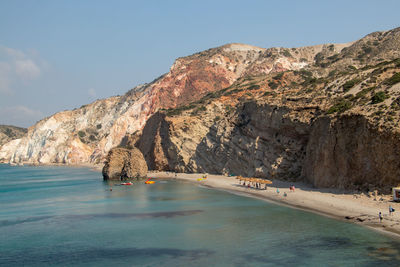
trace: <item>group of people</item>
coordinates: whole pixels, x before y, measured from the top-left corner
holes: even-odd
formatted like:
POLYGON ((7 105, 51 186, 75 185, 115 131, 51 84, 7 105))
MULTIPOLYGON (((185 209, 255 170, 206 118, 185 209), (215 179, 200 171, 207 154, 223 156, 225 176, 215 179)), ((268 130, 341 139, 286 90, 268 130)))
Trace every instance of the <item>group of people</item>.
POLYGON ((246 185, 246 180, 245 182, 244 180, 242 185, 249 188, 254 187, 252 188, 258 189, 262 189, 266 190, 267 188, 267 184, 264 184, 264 188, 261 188, 261 184, 260 183, 252 182, 248 182, 246 185))
MULTIPOLYGON (((289 188, 290 191, 293 192, 295 191, 295 186, 293 185, 292 184, 289 188)), ((280 194, 279 188, 277 188, 276 191, 277 194, 280 194)), ((287 197, 287 193, 285 191, 283 195, 285 197, 287 197)))
MULTIPOLYGON (((390 204, 389 207, 389 216, 392 216, 392 213, 396 211, 395 210, 390 204)), ((383 218, 382 212, 379 212, 378 217, 379 217, 379 221, 382 222, 383 218)))

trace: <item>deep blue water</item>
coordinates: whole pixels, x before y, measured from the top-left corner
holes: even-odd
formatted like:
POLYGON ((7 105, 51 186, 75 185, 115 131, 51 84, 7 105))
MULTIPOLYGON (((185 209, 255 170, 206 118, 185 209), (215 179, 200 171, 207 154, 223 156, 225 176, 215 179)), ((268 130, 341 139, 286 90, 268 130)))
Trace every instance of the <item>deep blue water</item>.
POLYGON ((356 225, 331 219, 303 211, 287 208, 259 200, 243 197, 175 180, 159 181, 152 185, 137 183, 132 186, 113 186, 113 190, 109 192, 109 185, 103 181, 100 173, 81 168, 49 167, 12 167, 0 164, 0 266, 7 266, 291 266, 399 266, 400 254, 400 241, 356 225))

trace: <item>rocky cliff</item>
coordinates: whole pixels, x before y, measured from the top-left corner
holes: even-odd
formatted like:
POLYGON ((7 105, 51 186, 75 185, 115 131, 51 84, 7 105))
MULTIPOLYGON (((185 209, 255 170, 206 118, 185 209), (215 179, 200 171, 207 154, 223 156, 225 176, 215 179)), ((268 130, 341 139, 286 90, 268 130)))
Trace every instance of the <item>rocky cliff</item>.
POLYGON ((169 72, 150 83, 134 88, 125 95, 97 101, 79 109, 59 113, 47 118, 30 128, 26 136, 5 144, 0 151, 0 159, 6 162, 73 163, 101 163, 110 149, 117 146, 129 149, 136 147, 141 151, 150 170, 173 170, 183 172, 199 172, 222 173, 293 180, 305 180, 317 186, 371 190, 376 188, 384 190, 400 182, 399 170, 400 96, 400 27, 389 31, 372 33, 357 41, 346 44, 329 44, 298 48, 272 48, 266 49, 240 44, 231 44, 208 50, 176 60, 169 72))
POLYGON ((120 144, 124 137, 142 129, 147 119, 158 110, 178 107, 199 99, 208 93, 218 91, 229 86, 238 79, 251 73, 258 74, 297 69, 306 66, 316 53, 324 49, 321 46, 295 49, 295 56, 291 55, 287 49, 276 48, 266 49, 240 44, 230 44, 220 47, 211 49, 186 57, 177 59, 171 68, 169 72, 150 83, 136 87, 124 95, 101 100, 71 111, 64 111, 42 120, 35 125, 30 127, 26 136, 8 143, 3 146, 0 151, 0 161, 15 163, 37 163, 46 164, 53 163, 80 164, 84 163, 101 164, 110 149, 120 144))
POLYGON ((400 28, 384 33, 374 33, 338 52, 331 46, 325 46, 334 56, 315 54, 315 63, 300 71, 287 71, 262 75, 246 76, 237 80, 231 86, 209 94, 199 100, 178 108, 161 111, 148 120, 142 131, 130 137, 133 141, 128 145, 140 148, 150 168, 158 170, 172 170, 182 172, 198 172, 221 173, 293 180, 305 180, 319 187, 329 187, 368 190, 380 189, 387 192, 400 182, 399 140, 400 104, 400 28), (365 44, 377 45, 386 53, 376 49, 367 50, 365 44), (398 46, 391 45, 397 42, 398 46))
POLYGON ((0 149, 2 145, 11 141, 12 140, 21 138, 26 134, 27 130, 26 128, 16 127, 17 126, 4 125, 0 125, 0 149))

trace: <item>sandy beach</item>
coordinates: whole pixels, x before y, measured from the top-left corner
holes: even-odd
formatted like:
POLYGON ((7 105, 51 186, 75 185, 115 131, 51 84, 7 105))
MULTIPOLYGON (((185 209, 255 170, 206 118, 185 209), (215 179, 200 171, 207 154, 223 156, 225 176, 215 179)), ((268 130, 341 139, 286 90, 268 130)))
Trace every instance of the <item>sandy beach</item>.
POLYGON ((280 204, 309 211, 333 218, 358 224, 391 234, 400 238, 400 203, 393 202, 391 195, 382 195, 374 196, 373 194, 357 193, 333 189, 317 189, 307 184, 296 182, 297 183, 273 180, 273 184, 269 185, 266 190, 263 189, 249 188, 239 184, 239 180, 234 177, 228 177, 220 175, 207 175, 207 179, 198 180, 203 174, 170 173, 166 172, 150 172, 147 177, 162 179, 163 178, 186 180, 193 183, 250 197, 255 197, 280 204), (391 205, 396 211, 389 215, 389 205, 391 205), (379 219, 378 213, 381 211, 383 218, 381 223, 379 219), (292 185, 296 186, 294 192, 288 189, 292 185))

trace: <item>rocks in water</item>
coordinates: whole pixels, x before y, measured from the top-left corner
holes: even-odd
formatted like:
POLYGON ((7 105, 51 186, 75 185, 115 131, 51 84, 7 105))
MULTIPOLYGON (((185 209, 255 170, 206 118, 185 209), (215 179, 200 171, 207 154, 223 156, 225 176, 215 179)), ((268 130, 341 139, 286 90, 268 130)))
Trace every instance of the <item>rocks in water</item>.
POLYGON ((113 148, 108 154, 105 164, 102 171, 103 176, 104 180, 123 180, 131 178, 137 178, 146 177, 148 169, 147 165, 142 153, 136 148, 129 149, 123 148, 113 148))

